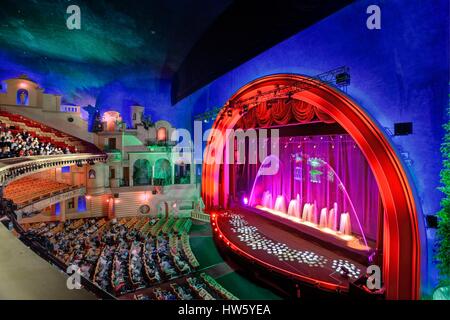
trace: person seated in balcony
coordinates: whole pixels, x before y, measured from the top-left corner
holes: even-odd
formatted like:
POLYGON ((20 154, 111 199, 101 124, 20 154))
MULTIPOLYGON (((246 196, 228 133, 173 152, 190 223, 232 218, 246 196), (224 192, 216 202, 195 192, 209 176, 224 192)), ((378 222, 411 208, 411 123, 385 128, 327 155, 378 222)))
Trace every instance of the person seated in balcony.
POLYGON ((38 137, 34 137, 26 131, 19 132, 14 135, 11 131, 4 128, 0 126, 0 158, 12 157, 16 157, 36 155, 48 155, 70 153, 70 150, 67 146, 64 150, 51 144, 50 142, 44 143, 45 142, 40 142, 38 137))

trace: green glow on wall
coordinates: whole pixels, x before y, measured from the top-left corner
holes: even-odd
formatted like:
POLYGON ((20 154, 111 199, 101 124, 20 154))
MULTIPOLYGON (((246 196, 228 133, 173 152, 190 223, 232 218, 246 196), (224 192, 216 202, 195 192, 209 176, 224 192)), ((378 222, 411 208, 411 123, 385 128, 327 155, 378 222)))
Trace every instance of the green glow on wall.
POLYGON ((124 147, 137 146, 142 146, 143 144, 137 137, 133 135, 127 135, 129 134, 125 135, 124 134, 123 141, 124 147))

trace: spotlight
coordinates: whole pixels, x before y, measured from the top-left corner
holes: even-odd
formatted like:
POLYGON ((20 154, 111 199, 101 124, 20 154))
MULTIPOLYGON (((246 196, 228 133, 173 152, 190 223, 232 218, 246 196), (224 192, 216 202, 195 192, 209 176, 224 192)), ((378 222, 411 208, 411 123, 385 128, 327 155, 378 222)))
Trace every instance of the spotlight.
POLYGON ((337 74, 335 77, 336 84, 339 86, 346 86, 350 85, 350 74, 347 72, 344 72, 337 74))
POLYGON ((249 197, 245 196, 243 198, 243 203, 244 205, 248 205, 248 201, 249 203, 248 199, 248 198, 249 197))

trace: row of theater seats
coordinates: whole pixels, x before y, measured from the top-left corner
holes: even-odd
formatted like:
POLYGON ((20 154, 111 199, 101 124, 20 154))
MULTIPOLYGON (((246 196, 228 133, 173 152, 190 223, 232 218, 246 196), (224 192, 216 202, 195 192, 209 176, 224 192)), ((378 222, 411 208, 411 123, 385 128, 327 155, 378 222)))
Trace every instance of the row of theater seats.
POLYGON ((200 274, 200 275, 204 282, 224 299, 233 300, 238 300, 236 296, 235 296, 223 287, 213 278, 209 275, 205 273, 200 274))
POLYGON ((24 178, 14 181, 7 185, 4 190, 4 197, 11 200, 19 206, 23 206, 30 202, 38 200, 46 196, 62 192, 66 190, 70 190, 73 186, 66 184, 62 183, 52 180, 28 177, 24 177, 24 178))
POLYGON ((31 132, 34 136, 38 137, 41 142, 47 143, 49 142, 53 145, 62 149, 69 148, 70 152, 91 152, 95 153, 99 150, 92 144, 60 131, 28 118, 20 115, 10 113, 6 111, 0 111, 0 122, 7 127, 13 132, 21 132, 26 131, 31 132))
POLYGON ((134 217, 135 218, 107 221, 103 219, 82 219, 67 221, 63 223, 48 223, 25 225, 26 235, 39 242, 51 252, 66 265, 77 265, 85 277, 90 278, 101 288, 118 296, 189 274, 199 266, 190 264, 192 251, 185 251, 186 247, 182 243, 181 238, 185 233, 172 232, 175 225, 182 227, 188 222, 172 222, 166 229, 166 233, 159 232, 155 234, 150 233, 155 225, 166 226, 169 220, 134 217))
POLYGON ((237 300, 239 299, 223 287, 213 278, 205 273, 201 273, 198 275, 188 277, 182 281, 174 282, 167 286, 154 288, 149 293, 137 295, 135 298, 139 300, 237 300))
POLYGON ((68 146, 60 144, 56 145, 46 138, 38 137, 35 133, 18 130, 15 127, 6 125, 0 121, 0 158, 7 158, 27 156, 46 155, 55 155, 72 153, 68 146))
POLYGON ((199 263, 192 251, 189 240, 189 235, 185 233, 181 237, 181 242, 183 250, 186 254, 186 255, 189 260, 190 264, 194 266, 194 267, 198 267, 199 265, 199 263))

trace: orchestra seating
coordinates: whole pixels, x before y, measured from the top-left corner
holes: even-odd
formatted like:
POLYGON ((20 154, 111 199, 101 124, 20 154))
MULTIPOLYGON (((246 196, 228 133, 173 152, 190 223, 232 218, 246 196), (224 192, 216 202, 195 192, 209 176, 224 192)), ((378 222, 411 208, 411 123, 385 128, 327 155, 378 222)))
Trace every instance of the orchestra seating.
POLYGON ((189 235, 186 233, 185 233, 181 235, 181 244, 183 251, 188 259, 190 264, 195 267, 199 267, 199 263, 196 258, 192 251, 189 240, 189 235))
POLYGON ((145 294, 138 294, 135 298, 139 300, 220 300, 237 300, 239 299, 216 282, 214 278, 202 272, 198 275, 189 276, 181 281, 171 283, 167 286, 157 286, 145 294))
MULTIPOLYGON (((195 272, 199 265, 192 253, 186 236, 190 225, 190 219, 160 219, 144 217, 122 218, 118 222, 114 220, 108 221, 104 219, 78 219, 61 222, 26 224, 22 227, 26 230, 26 235, 39 242, 67 266, 72 265, 78 266, 85 277, 89 278, 104 290, 118 296, 185 276, 195 272)), ((179 287, 177 293, 171 292, 175 298, 185 295, 189 296, 187 284, 184 289, 179 287)), ((162 291, 158 293, 160 297, 166 296, 162 291)))
POLYGON ((224 288, 213 278, 209 275, 205 273, 201 273, 200 276, 211 289, 215 290, 218 294, 222 296, 223 299, 234 300, 238 300, 238 298, 224 288))

